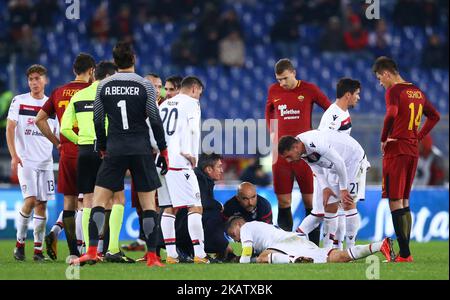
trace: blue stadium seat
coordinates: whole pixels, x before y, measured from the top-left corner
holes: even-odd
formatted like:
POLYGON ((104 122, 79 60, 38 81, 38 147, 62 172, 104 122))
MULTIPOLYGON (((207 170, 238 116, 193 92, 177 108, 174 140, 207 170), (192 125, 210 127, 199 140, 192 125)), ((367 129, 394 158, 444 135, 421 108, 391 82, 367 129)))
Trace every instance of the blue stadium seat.
MULTIPOLYGON (((227 71, 221 66, 180 68, 171 65, 171 45, 178 37, 182 28, 195 29, 197 21, 177 21, 173 23, 149 22, 142 24, 135 22, 133 26, 136 51, 138 55, 138 71, 156 71, 164 77, 177 73, 199 75, 206 84, 205 103, 212 104, 202 106, 204 116, 222 118, 238 117, 243 119, 250 118, 263 117, 268 86, 275 82, 273 67, 277 59, 273 53, 270 38, 270 30, 285 8, 285 1, 273 0, 264 1, 228 1, 221 7, 222 11, 231 7, 237 12, 244 32, 246 45, 246 59, 244 68, 232 68, 227 71)), ((327 96, 334 100, 335 94, 335 85, 338 78, 348 76, 360 80, 362 84, 361 102, 354 112, 373 114, 383 114, 385 109, 384 91, 371 71, 371 60, 356 59, 350 54, 342 54, 320 53, 317 49, 318 38, 323 30, 319 26, 302 24, 299 28, 301 36, 301 42, 293 62, 296 64, 298 77, 317 84, 327 96)), ((48 66, 52 79, 48 91, 72 77, 71 67, 74 56, 82 51, 92 53, 96 59, 110 59, 112 47, 110 43, 99 45, 86 36, 88 24, 98 6, 81 1, 82 9, 81 19, 73 22, 65 19, 64 15, 58 15, 55 27, 51 32, 44 32, 36 28, 35 34, 43 43, 40 62, 48 66)), ((388 23, 388 29, 392 37, 392 55, 398 62, 405 79, 420 86, 442 113, 447 114, 449 107, 448 70, 424 70, 420 68, 421 53, 430 35, 436 33, 448 39, 445 29, 434 28, 400 27, 388 23)), ((5 14, 7 1, 0 1, 0 14, 5 14)), ((26 82, 20 80, 19 87, 27 89, 26 82)), ((6 24, 0 17, 0 27, 6 24)), ((385 11, 388 15, 393 12, 385 11)))

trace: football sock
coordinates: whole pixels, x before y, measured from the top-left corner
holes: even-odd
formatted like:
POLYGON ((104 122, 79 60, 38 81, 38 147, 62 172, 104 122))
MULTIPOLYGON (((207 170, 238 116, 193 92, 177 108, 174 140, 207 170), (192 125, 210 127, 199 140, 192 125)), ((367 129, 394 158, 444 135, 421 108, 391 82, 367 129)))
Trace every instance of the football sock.
POLYGON ((190 212, 192 213, 188 213, 188 229, 194 250, 194 255, 198 257, 202 258, 206 257, 206 254, 204 250, 204 236, 202 220, 202 216, 200 213, 190 212))
POLYGON ((178 254, 176 250, 176 239, 175 222, 176 218, 173 214, 163 213, 161 220, 161 227, 166 248, 167 255, 171 257, 176 258, 178 257, 178 254))
POLYGON ((323 248, 333 247, 335 236, 337 229, 337 213, 327 213, 326 211, 324 219, 323 234, 323 248))
MULTIPOLYGON (((318 246, 319 246, 320 240, 320 221, 319 219, 319 224, 312 228, 312 231, 311 229, 308 235, 309 239, 309 240, 316 244, 318 246)), ((305 213, 306 217, 310 216, 312 211, 313 210, 309 208, 305 208, 305 213)))
POLYGON ((119 252, 119 239, 120 231, 122 226, 124 211, 124 206, 120 204, 115 204, 112 206, 112 210, 110 215, 109 224, 109 245, 108 250, 109 252, 114 254, 119 252))
POLYGON ((146 240, 147 250, 149 252, 153 252, 153 254, 156 250, 156 236, 157 228, 156 219, 157 215, 156 211, 152 210, 147 210, 142 212, 143 220, 143 228, 146 240))
POLYGON ((98 243, 97 248, 97 253, 102 253, 103 255, 104 250, 107 250, 104 247, 104 240, 103 235, 102 237, 100 234, 98 243))
POLYGON ((345 217, 346 223, 345 221, 346 232, 345 237, 346 235, 346 249, 348 249, 354 246, 355 245, 356 237, 358 231, 360 226, 360 218, 357 209, 351 209, 353 210, 345 211, 345 217))
POLYGON ((334 248, 342 250, 343 248, 343 243, 345 238, 346 224, 346 220, 345 215, 342 211, 342 214, 338 212, 338 218, 337 216, 338 221, 338 225, 335 237, 335 241, 334 248))
POLYGON ((139 220, 139 236, 137 240, 137 241, 140 245, 145 244, 145 235, 143 229, 143 223, 142 225, 143 220, 142 216, 142 212, 138 214, 139 220))
POLYGON ((293 219, 291 211, 291 207, 286 207, 288 208, 279 208, 277 222, 279 227, 284 230, 289 232, 292 231, 293 223, 293 219))
POLYGON ((88 253, 95 256, 97 253, 97 248, 99 240, 99 236, 104 226, 105 220, 105 210, 102 206, 92 207, 89 223, 89 244, 88 253))
POLYGON ((89 221, 92 208, 85 208, 87 207, 83 208, 82 217, 82 226, 83 236, 86 248, 86 250, 89 246, 89 221))
POLYGON ((42 249, 43 249, 42 245, 44 237, 45 237, 46 223, 46 218, 41 216, 34 215, 33 219, 34 231, 33 229, 34 237, 34 253, 42 253, 42 249))
POLYGON ((412 227, 412 218, 411 214, 410 207, 404 207, 403 210, 405 214, 407 225, 408 223, 406 234, 407 234, 408 244, 410 240, 410 236, 412 227))
POLYGON ((157 230, 156 245, 157 243, 156 252, 157 256, 160 257, 161 255, 160 253, 162 248, 164 244, 164 241, 161 226, 162 216, 164 212, 164 208, 160 208, 160 210, 157 214, 157 230))
POLYGON ((108 209, 106 210, 105 211, 105 221, 104 226, 101 233, 102 241, 102 248, 97 251, 98 253, 102 253, 105 255, 108 251, 109 247, 110 235, 110 218, 112 210, 108 209))
POLYGON ((313 214, 311 214, 307 216, 303 220, 299 227, 298 226, 297 232, 301 231, 301 233, 308 234, 315 228, 320 225, 321 222, 323 218, 321 217, 319 217, 313 214))
POLYGON ((82 225, 82 221, 83 209, 76 211, 75 223, 76 227, 76 235, 78 250, 81 254, 82 245, 84 238, 82 225))
POLYGON ((407 227, 408 226, 404 211, 403 209, 399 209, 391 212, 394 228, 399 246, 400 250, 400 256, 406 259, 409 255, 410 257, 410 252, 408 242, 408 237, 406 233, 407 227))
POLYGON ((75 227, 75 211, 71 211, 65 210, 63 212, 63 222, 65 230, 67 243, 69 249, 70 255, 73 255, 80 256, 79 252, 77 248, 76 232, 75 227))
POLYGON ((17 221, 17 242, 20 244, 24 244, 26 239, 28 229, 28 225, 30 221, 30 215, 27 215, 25 214, 21 211, 19 211, 19 215, 17 221))
POLYGON ((376 242, 371 244, 365 245, 360 245, 349 248, 347 250, 348 255, 350 256, 352 260, 355 260, 366 257, 370 255, 380 251, 382 244, 382 242, 376 242))
POLYGON ((61 211, 56 222, 53 226, 51 230, 51 232, 54 232, 55 236, 58 237, 60 233, 63 229, 63 225, 64 226, 62 221, 63 211, 61 211))
POLYGON ((269 253, 268 258, 268 263, 271 264, 284 264, 291 263, 291 259, 290 259, 289 255, 288 255, 281 253, 269 253))

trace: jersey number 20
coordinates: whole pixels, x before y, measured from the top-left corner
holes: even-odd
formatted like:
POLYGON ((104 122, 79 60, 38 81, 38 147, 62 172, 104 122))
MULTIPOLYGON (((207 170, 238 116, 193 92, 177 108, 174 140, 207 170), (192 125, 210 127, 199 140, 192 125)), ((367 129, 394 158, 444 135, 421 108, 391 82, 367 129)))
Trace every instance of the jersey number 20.
POLYGON ((178 109, 176 108, 171 109, 169 113, 168 108, 164 108, 160 111, 164 113, 164 115, 162 119, 163 124, 165 125, 165 129, 168 136, 174 135, 177 124, 178 116, 178 109), (166 122, 167 119, 167 124, 166 122))

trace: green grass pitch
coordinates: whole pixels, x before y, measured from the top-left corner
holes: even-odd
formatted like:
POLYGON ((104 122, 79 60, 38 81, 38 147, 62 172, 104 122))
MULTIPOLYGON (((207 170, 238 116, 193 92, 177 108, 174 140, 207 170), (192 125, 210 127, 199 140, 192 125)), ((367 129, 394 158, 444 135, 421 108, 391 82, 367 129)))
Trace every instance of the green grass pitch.
MULTIPOLYGON (((260 280, 280 280, 353 279, 362 280, 367 279, 366 273, 373 274, 369 268, 370 264, 364 259, 357 262, 342 264, 312 264, 268 265, 221 264, 201 265, 186 264, 172 265, 161 268, 148 268, 144 263, 128 264, 121 264, 99 263, 93 266, 85 266, 80 268, 79 275, 80 279, 122 279, 129 280, 133 279, 186 280, 216 280, 220 279, 233 280, 255 279, 260 280)), ((443 242, 417 243, 413 242, 411 246, 415 261, 414 263, 382 263, 383 259, 381 254, 377 255, 379 259, 379 279, 385 280, 408 279, 430 280, 434 279, 449 280, 449 245, 448 241, 443 242)), ((59 246, 58 261, 50 261, 42 263, 35 263, 32 259, 32 243, 28 242, 26 252, 27 258, 25 262, 16 262, 12 255, 15 241, 3 239, 0 243, 0 279, 42 279, 65 280, 68 266, 63 259, 67 253, 65 241, 59 240, 59 246)), ((129 252, 129 256, 135 258, 142 256, 144 252, 129 252)), ((239 244, 232 245, 239 251, 239 244)))

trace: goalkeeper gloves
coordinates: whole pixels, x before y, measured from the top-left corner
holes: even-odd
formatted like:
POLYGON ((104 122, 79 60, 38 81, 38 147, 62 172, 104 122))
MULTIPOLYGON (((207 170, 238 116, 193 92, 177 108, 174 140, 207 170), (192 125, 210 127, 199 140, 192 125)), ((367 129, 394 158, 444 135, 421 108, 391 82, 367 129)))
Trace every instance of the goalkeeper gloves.
POLYGON ((160 153, 157 160, 156 166, 160 168, 161 168, 160 174, 163 175, 164 175, 168 172, 169 166, 169 161, 167 148, 165 149, 160 151, 160 153))

